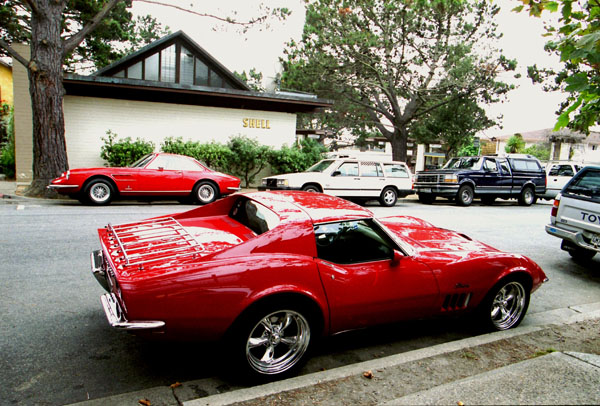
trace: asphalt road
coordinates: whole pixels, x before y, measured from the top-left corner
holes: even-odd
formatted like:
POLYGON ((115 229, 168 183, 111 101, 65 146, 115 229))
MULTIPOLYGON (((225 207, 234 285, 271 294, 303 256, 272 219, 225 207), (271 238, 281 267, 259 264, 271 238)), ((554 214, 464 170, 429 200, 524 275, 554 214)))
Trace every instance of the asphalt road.
MULTIPOLYGON (((104 292, 89 272, 89 253, 98 247, 96 229, 110 223, 116 224, 193 208, 176 204, 117 203, 107 207, 86 207, 70 201, 37 202, 0 200, 0 332, 0 403, 18 405, 60 405, 193 380, 198 381, 197 395, 201 396, 233 389, 234 385, 219 375, 221 358, 213 345, 149 342, 108 327, 98 298, 104 292)), ((574 263, 566 252, 559 250, 560 241, 546 234, 543 228, 549 218, 550 205, 546 202, 529 207, 519 207, 514 201, 488 206, 478 204, 465 208, 441 202, 428 206, 405 198, 392 208, 382 208, 375 204, 367 204, 378 216, 411 215, 423 218, 439 226, 457 230, 503 250, 525 254, 540 264, 551 280, 533 295, 529 312, 536 313, 576 305, 598 302, 600 298, 600 255, 585 267, 574 263)), ((476 334, 465 322, 448 321, 440 323, 414 322, 346 334, 327 339, 303 370, 307 373, 450 341, 476 334)))

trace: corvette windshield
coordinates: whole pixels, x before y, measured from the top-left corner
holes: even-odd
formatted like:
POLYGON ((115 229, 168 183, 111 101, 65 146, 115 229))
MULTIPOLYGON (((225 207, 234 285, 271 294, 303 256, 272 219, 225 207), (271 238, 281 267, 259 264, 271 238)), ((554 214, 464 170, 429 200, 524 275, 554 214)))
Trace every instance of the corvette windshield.
POLYGON ((323 172, 333 164, 334 160, 322 160, 316 164, 306 170, 306 172, 323 172))
POLYGON ((443 169, 477 169, 481 166, 482 158, 480 157, 463 157, 459 158, 453 158, 444 165, 443 169))

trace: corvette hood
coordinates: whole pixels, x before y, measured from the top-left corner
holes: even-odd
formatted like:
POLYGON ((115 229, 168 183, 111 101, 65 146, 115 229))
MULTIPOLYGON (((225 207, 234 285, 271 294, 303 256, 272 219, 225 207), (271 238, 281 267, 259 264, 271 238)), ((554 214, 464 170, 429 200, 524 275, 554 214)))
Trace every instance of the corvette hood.
POLYGON ((409 244, 418 251, 422 252, 426 251, 437 252, 475 252, 473 251, 483 252, 498 251, 498 250, 486 244, 472 239, 466 235, 453 231, 436 227, 425 221, 414 217, 404 216, 390 217, 378 220, 402 240, 409 244))

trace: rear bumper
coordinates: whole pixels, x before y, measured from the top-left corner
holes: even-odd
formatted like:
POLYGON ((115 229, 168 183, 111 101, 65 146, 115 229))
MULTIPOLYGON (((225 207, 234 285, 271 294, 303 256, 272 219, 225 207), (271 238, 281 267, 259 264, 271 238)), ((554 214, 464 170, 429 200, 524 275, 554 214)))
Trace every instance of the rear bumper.
POLYGON ((111 326, 118 329, 132 330, 153 329, 164 327, 165 323, 162 321, 131 321, 127 320, 116 297, 113 293, 108 293, 101 296, 102 305, 108 321, 111 326))
POLYGON ((547 233, 556 237, 570 242, 582 248, 596 252, 600 252, 600 244, 593 244, 591 238, 585 236, 582 231, 573 231, 567 230, 563 228, 558 227, 555 225, 549 224, 544 227, 547 233))

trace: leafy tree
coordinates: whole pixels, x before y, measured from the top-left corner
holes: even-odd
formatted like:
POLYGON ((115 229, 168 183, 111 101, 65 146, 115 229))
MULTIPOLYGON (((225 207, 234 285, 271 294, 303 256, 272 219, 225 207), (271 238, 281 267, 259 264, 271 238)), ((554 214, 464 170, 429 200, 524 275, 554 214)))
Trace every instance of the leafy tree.
POLYGON ((447 159, 453 156, 457 155, 458 151, 472 144, 474 135, 479 131, 493 126, 495 122, 489 119, 483 110, 473 98, 459 98, 452 101, 433 110, 416 120, 411 129, 412 135, 421 143, 427 143, 442 142, 445 147, 445 155, 447 159))
MULTIPOLYGON (((119 57, 114 53, 111 41, 127 40, 132 27, 131 16, 126 10, 134 0, 4 0, 0 6, 0 47, 28 70, 33 118, 33 180, 26 194, 35 196, 54 195, 46 187, 52 179, 68 168, 64 131, 63 95, 63 64, 72 61, 81 63, 91 60, 99 67, 119 57), (29 60, 20 54, 10 45, 14 42, 29 42, 31 54, 29 60)), ((201 13, 158 1, 143 0, 149 2, 175 8, 197 15, 221 20, 229 24, 236 24, 245 28, 267 21, 269 15, 284 19, 289 13, 289 9, 261 7, 259 16, 247 21, 201 13)))
POLYGON ((303 139, 300 145, 295 144, 291 147, 285 146, 278 150, 272 150, 269 155, 268 161, 274 174, 301 172, 305 170, 323 158, 326 148, 314 140, 310 139, 303 139))
POLYGON ((558 112, 559 116, 554 130, 567 127, 589 134, 589 128, 600 123, 600 2, 593 0, 558 0, 554 1, 544 0, 519 0, 524 4, 513 9, 520 12, 526 8, 531 16, 540 17, 545 10, 551 12, 561 11, 557 26, 546 26, 546 36, 553 38, 545 44, 545 49, 550 53, 559 56, 562 63, 562 69, 558 70, 539 68, 535 65, 528 68, 528 74, 534 83, 544 83, 544 90, 555 90, 559 89, 567 93, 567 97, 561 104, 558 112))
POLYGON ((259 72, 253 67, 247 74, 246 71, 239 73, 236 71, 233 72, 238 78, 246 83, 252 90, 262 92, 266 91, 262 83, 263 79, 263 74, 259 72))
POLYGON ((229 164, 229 168, 232 174, 243 179, 245 183, 245 187, 249 187, 257 175, 267 166, 270 148, 259 144, 257 140, 245 136, 239 135, 231 137, 227 145, 232 153, 232 158, 229 164))
POLYGON ((549 143, 541 143, 539 144, 535 144, 528 147, 523 150, 523 153, 532 155, 538 158, 539 160, 546 161, 550 159, 550 155, 551 149, 549 143))
POLYGON ((525 147, 526 143, 523 139, 522 135, 517 133, 512 136, 508 139, 505 147, 505 151, 508 153, 521 153, 525 147))
POLYGON ((7 176, 10 180, 15 177, 15 149, 14 126, 14 109, 9 105, 3 102, 0 109, 0 127, 2 130, 2 137, 0 137, 0 172, 7 176))
POLYGON ((427 0, 409 1, 381 0, 317 0, 308 3, 304 32, 301 42, 288 44, 287 57, 282 78, 282 88, 294 88, 317 93, 321 97, 335 99, 337 113, 329 115, 330 122, 326 125, 352 128, 354 135, 372 133, 375 129, 391 142, 394 160, 406 160, 408 136, 418 121, 440 107, 460 98, 491 104, 512 88, 496 78, 502 73, 516 68, 516 62, 507 59, 488 46, 484 48, 478 45, 498 38, 494 17, 500 8, 487 0, 427 0))
POLYGON ((101 158, 107 162, 107 166, 112 167, 124 167, 133 163, 142 157, 154 151, 154 143, 138 138, 134 141, 129 137, 122 138, 120 141, 115 139, 119 136, 108 129, 106 138, 102 137, 104 144, 101 148, 101 158))
POLYGON ((229 170, 228 166, 232 159, 232 152, 227 146, 216 142, 205 143, 189 140, 184 142, 182 137, 173 138, 168 136, 161 145, 161 150, 164 152, 190 156, 205 164, 212 169, 226 172, 229 170))

